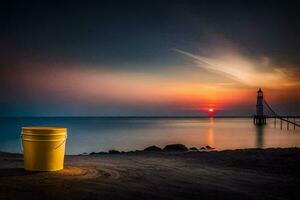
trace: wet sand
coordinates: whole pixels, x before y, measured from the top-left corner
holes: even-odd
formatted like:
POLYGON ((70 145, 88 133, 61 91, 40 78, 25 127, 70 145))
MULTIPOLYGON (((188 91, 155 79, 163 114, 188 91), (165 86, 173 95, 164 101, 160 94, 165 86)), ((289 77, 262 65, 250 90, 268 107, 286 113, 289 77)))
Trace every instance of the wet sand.
POLYGON ((22 155, 16 154, 0 153, 0 199, 129 199, 236 199, 298 199, 300 184, 300 148, 290 148, 288 149, 267 149, 263 150, 257 149, 240 150, 213 152, 181 152, 176 153, 158 152, 144 152, 117 154, 78 156, 66 156, 65 169, 57 172, 27 172, 23 170, 23 162, 22 155))

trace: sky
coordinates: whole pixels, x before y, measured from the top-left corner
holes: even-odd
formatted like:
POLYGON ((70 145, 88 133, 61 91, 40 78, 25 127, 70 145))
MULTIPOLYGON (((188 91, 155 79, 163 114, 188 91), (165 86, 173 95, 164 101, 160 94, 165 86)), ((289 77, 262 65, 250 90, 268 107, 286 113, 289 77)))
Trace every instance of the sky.
POLYGON ((212 1, 154 1, 88 1, 8 1, 1 4, 0 12, 0 116, 207 116, 208 108, 213 108, 216 116, 234 116, 238 115, 249 116, 255 114, 256 94, 258 88, 262 88, 266 100, 279 115, 300 115, 300 17, 298 13, 300 5, 297 1, 212 1))

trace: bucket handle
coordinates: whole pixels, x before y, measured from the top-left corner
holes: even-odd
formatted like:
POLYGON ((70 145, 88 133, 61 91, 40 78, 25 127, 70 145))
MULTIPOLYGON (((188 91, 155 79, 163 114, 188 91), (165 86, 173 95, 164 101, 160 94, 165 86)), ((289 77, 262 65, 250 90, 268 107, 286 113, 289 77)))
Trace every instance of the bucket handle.
MULTIPOLYGON (((22 143, 23 139, 23 135, 21 133, 20 141, 21 153, 25 152, 23 150, 23 141, 22 143)), ((58 149, 59 148, 66 142, 67 138, 67 135, 65 138, 61 143, 61 144, 58 145, 54 150, 58 149)))
POLYGON ((58 149, 59 148, 66 142, 67 138, 67 135, 65 138, 61 143, 61 144, 58 145, 54 150, 58 149))

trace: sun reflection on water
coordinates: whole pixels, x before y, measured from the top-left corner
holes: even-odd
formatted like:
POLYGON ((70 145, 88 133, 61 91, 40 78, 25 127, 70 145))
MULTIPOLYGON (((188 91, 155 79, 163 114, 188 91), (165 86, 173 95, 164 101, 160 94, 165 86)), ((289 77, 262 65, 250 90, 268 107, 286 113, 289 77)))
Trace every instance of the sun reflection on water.
POLYGON ((214 139, 214 127, 213 129, 214 122, 214 118, 212 117, 210 117, 209 120, 210 127, 208 128, 207 143, 208 145, 212 147, 215 146, 214 139))

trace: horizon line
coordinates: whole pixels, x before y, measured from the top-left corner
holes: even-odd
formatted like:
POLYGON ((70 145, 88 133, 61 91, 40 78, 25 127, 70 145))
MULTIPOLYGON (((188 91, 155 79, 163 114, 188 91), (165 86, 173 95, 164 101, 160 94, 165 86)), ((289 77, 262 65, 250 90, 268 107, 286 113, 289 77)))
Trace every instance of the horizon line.
MULTIPOLYGON (((255 116, 253 115, 228 115, 220 116, 222 115, 210 116, 197 116, 173 115, 175 116, 167 115, 147 116, 143 115, 144 116, 135 115, 131 115, 125 116, 127 115, 121 116, 92 116, 94 115, 88 116, 79 115, 77 116, 0 116, 0 118, 249 118, 255 116)), ((300 118, 300 115, 285 115, 281 117, 291 117, 300 118)))

